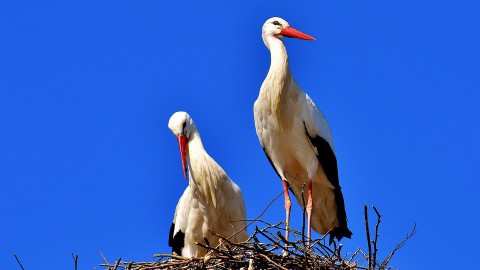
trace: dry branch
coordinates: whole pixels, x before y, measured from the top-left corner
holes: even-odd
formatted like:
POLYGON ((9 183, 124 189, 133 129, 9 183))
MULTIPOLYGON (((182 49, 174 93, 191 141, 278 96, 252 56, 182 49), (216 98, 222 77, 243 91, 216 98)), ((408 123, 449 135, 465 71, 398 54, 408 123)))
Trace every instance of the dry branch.
POLYGON ((74 261, 74 270, 78 270, 78 255, 79 254, 75 255, 73 253, 71 254, 74 261))
POLYGON ((372 258, 373 256, 372 251, 370 234, 368 218, 368 209, 367 205, 364 205, 364 215, 366 231, 367 244, 368 248, 368 269, 373 269, 372 266, 372 258))
POLYGON ((17 262, 21 268, 23 270, 25 270, 22 264, 16 254, 14 254, 14 256, 17 262))
POLYGON ((377 222, 375 226, 375 237, 373 241, 373 246, 374 250, 373 257, 373 268, 374 270, 377 264, 376 257, 378 251, 377 242, 378 244, 379 231, 379 227, 381 220, 381 216, 375 206, 372 206, 377 216, 377 222))

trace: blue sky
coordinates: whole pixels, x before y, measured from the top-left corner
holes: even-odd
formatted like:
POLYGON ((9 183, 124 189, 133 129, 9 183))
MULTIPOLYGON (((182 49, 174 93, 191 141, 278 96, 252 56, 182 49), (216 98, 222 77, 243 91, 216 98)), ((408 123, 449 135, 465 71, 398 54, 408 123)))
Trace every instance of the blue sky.
MULTIPOLYGON (((292 71, 297 81, 323 111, 332 128, 349 223, 354 239, 342 241, 348 251, 365 246, 363 206, 375 204, 383 215, 380 244, 382 258, 417 224, 417 234, 391 261, 401 269, 446 269, 443 257, 462 258, 474 256, 479 240, 476 230, 480 225, 478 210, 480 130, 478 126, 480 91, 480 3, 472 1, 309 1, 303 4, 281 1, 243 1, 234 3, 207 1, 8 1, 0 9, 0 229, 0 268, 16 270, 15 252, 28 270, 73 268, 71 253, 79 254, 79 269, 93 269, 103 262, 99 250, 112 262, 119 258, 137 261, 151 260, 153 253, 168 253, 167 237, 176 204, 187 184, 183 179, 177 141, 167 126, 169 116, 180 109, 189 112, 198 127, 207 150, 243 190, 249 218, 255 218, 281 190, 281 183, 265 157, 255 134, 253 118, 253 103, 268 69, 270 56, 261 39, 261 26, 268 17, 281 16, 293 26, 317 38, 315 42, 287 39, 286 43, 292 71)), ((279 199, 262 218, 275 223, 284 219, 283 199, 279 199)), ((296 203, 292 213, 292 226, 300 228, 301 212, 296 203)))

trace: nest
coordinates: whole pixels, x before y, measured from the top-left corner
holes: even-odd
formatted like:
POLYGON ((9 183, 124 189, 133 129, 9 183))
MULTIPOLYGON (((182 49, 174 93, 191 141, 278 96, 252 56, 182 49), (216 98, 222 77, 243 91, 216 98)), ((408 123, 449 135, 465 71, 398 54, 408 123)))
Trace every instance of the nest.
POLYGON ((368 209, 365 205, 365 225, 368 250, 364 252, 360 249, 343 254, 342 245, 338 245, 334 242, 332 246, 327 245, 324 238, 306 241, 303 226, 301 232, 288 228, 292 241, 286 241, 282 234, 286 227, 284 222, 273 224, 257 219, 250 221, 249 226, 255 223, 263 226, 260 230, 257 224, 254 232, 246 242, 240 243, 232 243, 226 237, 210 232, 220 238, 222 243, 220 246, 210 246, 207 240, 206 244, 196 243, 209 251, 204 258, 187 258, 170 254, 157 254, 153 256, 158 260, 151 262, 128 262, 118 259, 115 264, 111 264, 104 258, 106 264, 100 264, 108 270, 126 269, 131 270, 183 269, 243 269, 247 270, 260 269, 280 269, 284 270, 291 269, 397 269, 389 264, 392 257, 416 231, 415 227, 390 253, 382 262, 377 259, 379 228, 381 216, 375 207, 373 207, 377 216, 377 222, 375 226, 375 233, 372 240, 368 220, 368 209))

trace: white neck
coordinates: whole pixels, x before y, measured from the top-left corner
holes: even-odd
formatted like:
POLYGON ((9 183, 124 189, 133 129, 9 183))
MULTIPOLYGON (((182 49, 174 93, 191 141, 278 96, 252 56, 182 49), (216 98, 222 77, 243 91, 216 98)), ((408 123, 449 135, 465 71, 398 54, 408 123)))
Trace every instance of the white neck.
POLYGON ((269 71, 266 79, 272 79, 281 81, 288 80, 291 76, 287 52, 284 43, 278 38, 273 36, 269 36, 265 38, 265 42, 270 51, 271 57, 271 63, 269 71))
POLYGON ((267 75, 262 85, 259 96, 264 99, 267 106, 274 116, 276 121, 275 125, 278 130, 283 130, 288 128, 288 117, 285 110, 281 107, 286 103, 285 101, 288 96, 295 95, 291 90, 297 89, 294 86, 295 83, 290 71, 288 57, 285 46, 281 40, 273 36, 267 36, 264 40, 270 51, 271 57, 271 64, 267 75))
POLYGON ((200 153, 205 152, 201 138, 199 133, 197 129, 195 127, 191 132, 189 136, 188 143, 188 157, 192 156, 192 154, 195 155, 200 153))
POLYGON ((220 171, 224 174, 223 170, 217 168, 218 166, 205 150, 199 134, 198 129, 193 129, 189 137, 187 158, 189 173, 189 185, 192 191, 192 195, 208 204, 212 204, 215 208, 217 205, 217 199, 216 188, 222 179, 219 175, 220 171))

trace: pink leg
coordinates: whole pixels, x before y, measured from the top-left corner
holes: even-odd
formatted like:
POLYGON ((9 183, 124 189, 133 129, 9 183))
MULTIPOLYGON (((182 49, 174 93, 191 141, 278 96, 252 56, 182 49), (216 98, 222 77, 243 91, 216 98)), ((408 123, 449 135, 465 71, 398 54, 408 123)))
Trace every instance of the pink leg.
POLYGON ((308 202, 306 208, 308 224, 307 231, 307 245, 311 244, 310 243, 311 235, 311 216, 313 207, 312 194, 312 180, 309 180, 308 187, 308 202))
POLYGON ((288 231, 290 219, 291 206, 292 204, 290 199, 288 187, 287 182, 286 180, 282 179, 282 182, 284 190, 285 205, 286 213, 286 227, 285 238, 288 242, 289 235, 289 231, 288 231))

